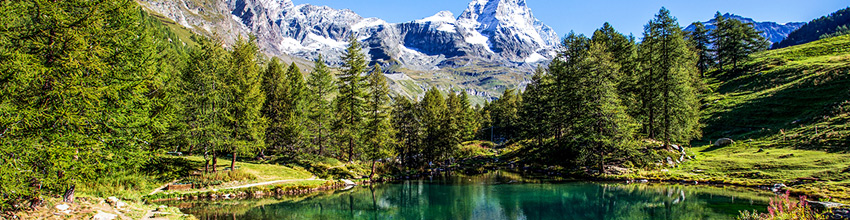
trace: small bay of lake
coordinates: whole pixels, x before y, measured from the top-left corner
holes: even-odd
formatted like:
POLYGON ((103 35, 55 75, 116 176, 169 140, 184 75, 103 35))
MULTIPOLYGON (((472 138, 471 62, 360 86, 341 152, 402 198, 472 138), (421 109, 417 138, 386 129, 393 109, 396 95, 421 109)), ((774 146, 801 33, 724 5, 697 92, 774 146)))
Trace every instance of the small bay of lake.
POLYGON ((488 220, 507 219, 669 219, 733 219, 743 210, 756 210, 763 213, 772 194, 762 191, 732 187, 722 187, 695 185, 657 184, 631 184, 596 182, 556 182, 534 181, 530 184, 516 173, 497 171, 475 176, 458 176, 354 187, 350 189, 315 193, 307 195, 245 200, 229 200, 171 201, 164 204, 180 207, 183 212, 193 215, 200 219, 431 219, 484 219, 488 220))

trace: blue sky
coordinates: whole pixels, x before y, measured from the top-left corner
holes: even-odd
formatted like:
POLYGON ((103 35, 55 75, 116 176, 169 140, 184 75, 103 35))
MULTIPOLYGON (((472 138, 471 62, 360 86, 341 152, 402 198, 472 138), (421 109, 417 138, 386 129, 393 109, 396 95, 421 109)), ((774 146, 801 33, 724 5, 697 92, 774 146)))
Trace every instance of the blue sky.
MULTIPOLYGON (((705 21, 713 17, 716 11, 723 13, 729 12, 760 21, 773 21, 781 23, 796 21, 806 22, 846 7, 850 6, 850 1, 844 0, 703 0, 697 1, 685 0, 527 0, 527 3, 537 18, 553 28, 562 37, 571 30, 586 34, 591 33, 605 22, 610 22, 617 30, 626 34, 633 33, 640 37, 643 27, 662 6, 670 10, 683 26, 695 21, 705 21)), ((430 16, 442 10, 452 11, 457 17, 468 6, 469 0, 292 0, 296 4, 326 5, 338 9, 349 8, 364 17, 377 17, 394 23, 409 21, 430 16)))

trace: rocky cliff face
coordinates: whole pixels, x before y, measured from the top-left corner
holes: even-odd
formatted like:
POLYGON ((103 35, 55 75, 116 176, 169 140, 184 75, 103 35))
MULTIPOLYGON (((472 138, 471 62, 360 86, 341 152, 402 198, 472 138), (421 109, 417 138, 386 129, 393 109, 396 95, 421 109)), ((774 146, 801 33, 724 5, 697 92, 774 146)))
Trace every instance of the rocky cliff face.
MULTIPOLYGON (((779 24, 775 22, 757 22, 753 19, 727 13, 727 14, 722 15, 726 18, 736 19, 745 23, 752 23, 755 29, 762 32, 761 35, 773 43, 780 42, 792 32, 802 27, 805 23, 801 22, 791 22, 784 24, 779 24)), ((707 29, 712 30, 715 28, 714 21, 716 20, 712 19, 703 23, 707 29)), ((689 25, 684 31, 691 31, 694 29, 693 25, 689 25)))
POLYGON ((152 10, 176 21, 180 24, 203 34, 218 36, 230 43, 240 35, 252 34, 258 37, 258 43, 265 52, 271 55, 287 54, 312 60, 322 55, 332 64, 338 64, 340 55, 344 52, 349 35, 364 43, 371 61, 398 64, 420 70, 467 65, 471 62, 488 62, 511 66, 527 66, 531 63, 544 62, 553 58, 558 42, 558 36, 553 30, 534 17, 524 0, 474 0, 459 18, 446 11, 440 12, 433 16, 409 22, 392 24, 377 18, 364 18, 350 10, 332 8, 307 4, 295 5, 289 0, 215 0, 199 1, 177 0, 168 1, 156 0, 143 0, 142 4, 152 10))

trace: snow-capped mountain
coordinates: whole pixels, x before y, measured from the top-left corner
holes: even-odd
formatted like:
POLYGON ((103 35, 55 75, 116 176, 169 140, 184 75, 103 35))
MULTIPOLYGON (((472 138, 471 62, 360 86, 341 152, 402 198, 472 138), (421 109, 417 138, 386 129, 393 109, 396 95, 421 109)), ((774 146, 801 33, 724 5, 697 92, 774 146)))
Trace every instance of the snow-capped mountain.
MULTIPOLYGON (((762 32, 761 35, 773 43, 780 42, 792 32, 798 29, 806 23, 802 22, 791 22, 784 24, 779 24, 775 22, 757 22, 751 18, 748 18, 733 14, 727 13, 722 16, 728 19, 735 19, 741 21, 745 23, 752 23, 755 29, 762 32)), ((706 22, 702 22, 709 31, 714 29, 715 27, 714 23, 716 19, 712 19, 706 22)), ((691 31, 695 28, 693 25, 689 25, 684 31, 691 31)))
POLYGON ((239 35, 253 34, 258 37, 258 43, 265 52, 271 55, 287 54, 312 60, 321 55, 331 63, 338 63, 340 55, 344 52, 349 36, 353 36, 362 42, 372 61, 377 62, 395 63, 417 69, 438 69, 442 67, 464 65, 472 61, 493 62, 511 66, 526 66, 530 63, 542 62, 553 59, 559 38, 553 30, 534 17, 524 0, 474 0, 458 18, 448 11, 439 12, 433 16, 408 22, 392 24, 378 18, 363 18, 351 10, 306 4, 294 5, 291 0, 222 0, 213 5, 184 0, 165 1, 157 0, 144 0, 143 5, 152 10, 176 21, 183 26, 204 34, 220 36, 230 43, 239 35))

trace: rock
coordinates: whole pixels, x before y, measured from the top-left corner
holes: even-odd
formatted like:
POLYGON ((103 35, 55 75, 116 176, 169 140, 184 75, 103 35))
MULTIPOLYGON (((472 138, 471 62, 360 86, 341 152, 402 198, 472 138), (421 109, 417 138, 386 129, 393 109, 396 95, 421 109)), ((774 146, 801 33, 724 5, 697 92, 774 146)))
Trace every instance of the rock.
POLYGON ((642 180, 638 180, 637 182, 642 183, 648 183, 648 180, 644 179, 640 179, 642 180))
POLYGON ((352 186, 357 184, 352 181, 345 179, 341 179, 341 181, 345 183, 346 186, 352 186))
POLYGON ((92 220, 114 220, 117 216, 117 215, 109 213, 101 212, 103 211, 98 210, 98 213, 92 217, 92 220))
POLYGON ((122 209, 128 205, 122 201, 118 201, 115 205, 116 208, 118 209, 122 209))
POLYGON ((721 138, 717 140, 714 145, 716 147, 726 146, 729 145, 734 144, 734 140, 733 140, 730 138, 721 138))
POLYGON ((64 211, 70 208, 70 206, 66 204, 59 204, 61 205, 57 205, 55 208, 60 211, 64 211))
POLYGON ((675 166, 675 163, 671 157, 668 157, 666 158, 668 165, 673 166, 675 166))
POLYGON ((160 205, 156 210, 156 211, 161 212, 165 211, 167 208, 168 207, 164 205, 160 205))
POLYGON ((760 148, 757 152, 758 153, 764 152, 764 149, 760 148))
POLYGON ((808 204, 812 207, 818 210, 823 210, 840 207, 844 206, 843 204, 839 203, 831 202, 811 201, 807 201, 808 204))
POLYGON ((116 197, 108 197, 107 200, 108 203, 113 204, 117 203, 120 200, 116 197))

